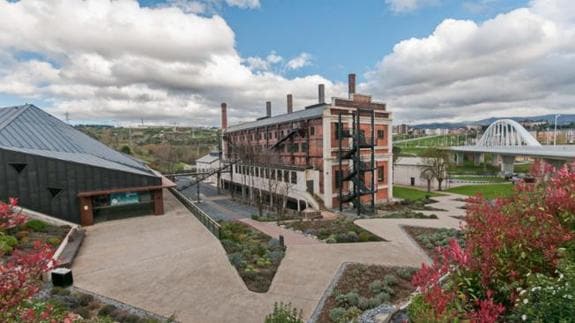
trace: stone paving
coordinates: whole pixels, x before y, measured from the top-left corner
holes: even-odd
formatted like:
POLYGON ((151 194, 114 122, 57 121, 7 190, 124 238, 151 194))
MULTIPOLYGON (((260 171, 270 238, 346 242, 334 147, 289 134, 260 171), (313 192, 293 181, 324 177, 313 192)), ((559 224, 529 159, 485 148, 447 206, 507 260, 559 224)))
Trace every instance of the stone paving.
MULTIPOLYGON (((416 225, 436 227, 457 227, 460 223, 450 215, 463 215, 464 210, 456 208, 464 203, 453 201, 453 196, 437 198, 441 202, 433 206, 449 210, 445 214, 436 213, 440 218, 436 220, 387 219, 358 220, 356 224, 391 241, 341 244, 328 244, 303 236, 285 235, 288 249, 268 292, 261 294, 249 291, 229 261, 219 241, 212 235, 167 191, 165 197, 166 214, 162 216, 148 216, 101 223, 87 228, 87 237, 74 264, 75 286, 166 316, 176 314, 178 321, 185 322, 261 322, 273 308, 274 302, 291 302, 294 306, 303 310, 304 317, 309 317, 342 262, 354 262, 395 266, 418 266, 429 259, 399 226, 404 225, 416 225), (301 237, 315 242, 310 243, 301 237)), ((282 229, 263 226, 258 224, 264 231, 282 229)))

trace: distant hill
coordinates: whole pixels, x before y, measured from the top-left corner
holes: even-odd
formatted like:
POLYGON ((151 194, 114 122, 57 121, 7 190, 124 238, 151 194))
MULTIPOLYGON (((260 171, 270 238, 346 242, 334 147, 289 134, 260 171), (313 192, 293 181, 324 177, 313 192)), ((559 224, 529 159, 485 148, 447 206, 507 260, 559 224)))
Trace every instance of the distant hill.
MULTIPOLYGON (((448 129, 464 127, 467 125, 489 125, 497 120, 502 119, 511 119, 517 121, 523 121, 527 120, 532 121, 546 121, 550 124, 554 124, 555 114, 544 115, 528 117, 491 118, 479 120, 480 121, 455 122, 451 123, 447 122, 439 123, 431 123, 415 125, 414 128, 420 128, 435 129, 439 128, 448 129)), ((558 125, 566 125, 571 123, 575 123, 575 114, 571 114, 567 115, 561 115, 558 120, 558 125)))

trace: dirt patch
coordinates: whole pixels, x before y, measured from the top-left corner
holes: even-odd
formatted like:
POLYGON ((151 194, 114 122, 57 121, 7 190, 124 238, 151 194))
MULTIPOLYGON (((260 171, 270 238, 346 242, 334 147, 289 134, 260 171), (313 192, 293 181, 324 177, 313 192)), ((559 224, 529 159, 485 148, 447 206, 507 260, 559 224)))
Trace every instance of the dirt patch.
POLYGON ((312 235, 328 243, 344 243, 359 242, 382 241, 386 241, 386 240, 354 224, 352 219, 340 218, 335 220, 323 220, 297 221, 286 223, 284 227, 294 230, 300 231, 306 234, 312 235))

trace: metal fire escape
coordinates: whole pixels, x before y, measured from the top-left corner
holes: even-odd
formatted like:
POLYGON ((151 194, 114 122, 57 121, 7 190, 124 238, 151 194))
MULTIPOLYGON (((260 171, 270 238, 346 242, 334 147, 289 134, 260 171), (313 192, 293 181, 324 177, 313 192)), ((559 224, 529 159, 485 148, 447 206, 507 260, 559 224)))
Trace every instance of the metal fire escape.
POLYGON ((366 214, 372 214, 375 210, 375 195, 376 191, 375 172, 375 111, 370 109, 364 109, 358 108, 351 113, 352 119, 352 127, 348 130, 343 130, 344 122, 342 122, 342 113, 338 114, 337 133, 337 137, 339 148, 338 153, 339 171, 336 179, 339 189, 340 211, 343 211, 343 204, 351 202, 353 206, 357 211, 357 215, 366 214), (361 122, 362 116, 369 116, 371 121, 369 130, 371 133, 371 138, 367 138, 361 128, 361 122), (353 188, 346 194, 344 194, 344 184, 351 182, 353 188), (370 185, 366 185, 366 174, 370 174, 371 180, 370 185), (348 161, 349 165, 346 168, 346 173, 344 173, 344 161, 348 161), (369 196, 366 201, 362 202, 362 196, 369 196), (351 147, 347 140, 351 138, 351 147), (344 148, 344 140, 346 145, 344 148))

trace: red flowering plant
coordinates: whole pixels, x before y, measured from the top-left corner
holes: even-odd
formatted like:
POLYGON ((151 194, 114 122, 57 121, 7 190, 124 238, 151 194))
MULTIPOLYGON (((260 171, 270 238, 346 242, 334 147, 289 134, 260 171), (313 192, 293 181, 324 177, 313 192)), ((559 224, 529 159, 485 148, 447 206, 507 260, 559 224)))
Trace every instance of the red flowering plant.
POLYGON ((478 322, 495 322, 508 312, 518 297, 516 290, 526 287, 528 276, 532 273, 553 274, 565 249, 574 251, 575 183, 575 163, 550 173, 547 165, 535 164, 532 174, 540 179, 536 184, 521 183, 516 186, 514 193, 510 198, 504 198, 488 201, 479 196, 474 197, 469 200, 464 231, 466 244, 465 248, 461 248, 456 240, 452 240, 447 247, 438 249, 439 255, 432 265, 423 265, 420 271, 413 278, 414 285, 418 287, 421 294, 415 303, 418 309, 410 309, 410 313, 419 313, 420 317, 413 317, 414 322, 420 320, 442 322, 460 318, 478 322), (428 317, 421 317, 422 313, 428 317))
MULTIPOLYGON (((31 251, 23 251, 16 248, 8 254, 0 254, 0 322, 52 322, 71 321, 67 314, 56 309, 49 304, 33 300, 33 296, 37 294, 42 284, 41 275, 53 268, 54 264, 52 260, 53 248, 47 244, 37 241, 31 251)), ((11 198, 8 204, 0 203, 0 235, 9 236, 10 230, 22 225, 28 220, 24 214, 14 212, 17 205, 17 200, 11 198)))

